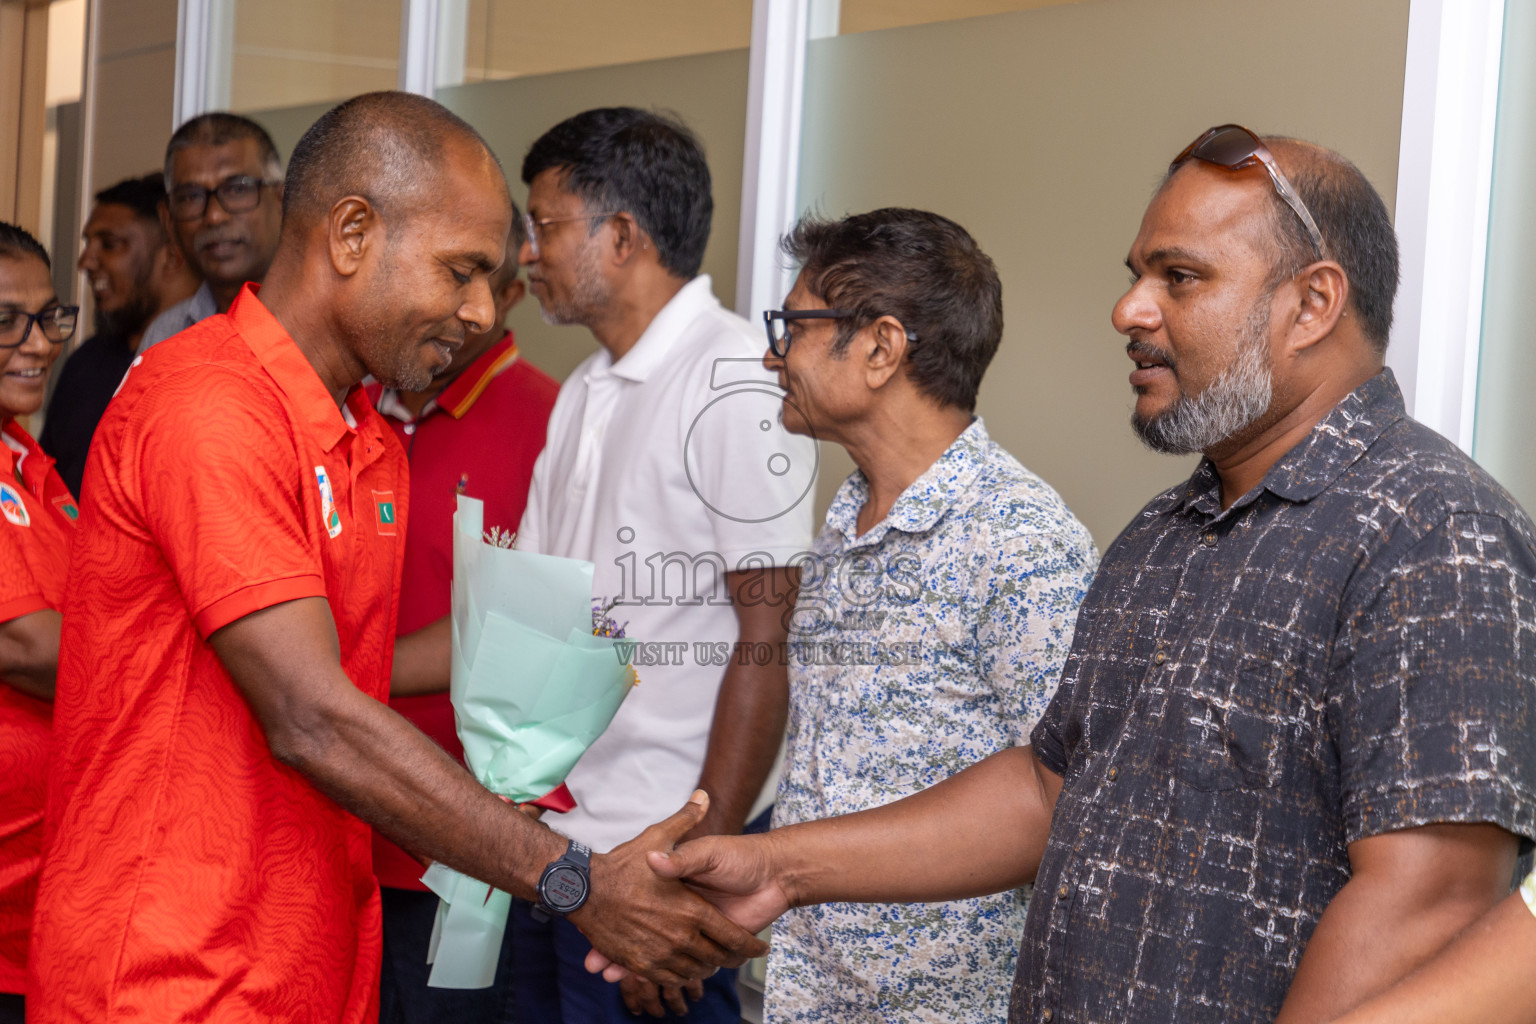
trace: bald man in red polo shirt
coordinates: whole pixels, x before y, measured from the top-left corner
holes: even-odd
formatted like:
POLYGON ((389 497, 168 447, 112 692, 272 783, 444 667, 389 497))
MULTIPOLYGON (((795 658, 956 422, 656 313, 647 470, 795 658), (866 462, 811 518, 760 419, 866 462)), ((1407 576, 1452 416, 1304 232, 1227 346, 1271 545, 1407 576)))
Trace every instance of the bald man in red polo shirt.
MULTIPOLYGON (((404 391, 371 384, 368 393, 408 455, 411 503, 389 704, 455 757, 463 759, 448 689, 453 538, 452 521, 459 493, 484 501, 485 525, 515 532, 523 514, 535 462, 545 443, 546 428, 560 385, 521 356, 505 318, 524 296, 517 258, 524 232, 515 203, 504 263, 490 281, 496 316, 491 330, 468 336, 449 367, 424 390, 404 391)), ((423 867, 393 843, 376 834, 373 865, 381 886, 384 940, 380 1023, 503 1019, 510 996, 508 958, 510 942, 505 942, 494 986, 476 990, 429 988, 426 956, 440 900, 420 882, 423 867)))
MULTIPOLYGON (((469 333, 488 329, 494 312, 488 282, 500 263, 511 212, 502 170, 475 131, 434 102, 404 93, 371 93, 332 109, 305 134, 291 160, 279 253, 260 292, 247 287, 229 309, 140 356, 97 431, 66 597, 45 830, 47 854, 37 898, 26 1007, 31 1021, 369 1021, 378 1015, 379 904, 366 821, 406 848, 528 899, 569 842, 493 797, 444 751, 386 706, 408 491, 402 450, 357 384, 367 373, 396 388, 422 389, 469 333)), ((697 803, 591 865, 591 897, 569 916, 605 952, 664 982, 697 976, 762 948, 681 886, 654 881, 644 852, 669 845, 701 817, 697 803)))

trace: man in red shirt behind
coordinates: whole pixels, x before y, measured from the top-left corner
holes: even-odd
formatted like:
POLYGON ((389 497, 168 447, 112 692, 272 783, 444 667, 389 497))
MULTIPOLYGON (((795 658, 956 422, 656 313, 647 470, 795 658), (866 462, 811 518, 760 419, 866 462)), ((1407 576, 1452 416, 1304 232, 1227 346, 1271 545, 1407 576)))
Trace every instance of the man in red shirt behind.
MULTIPOLYGON (((137 357, 93 442, 64 607, 45 833, 26 997, 29 1021, 367 1022, 377 1017, 381 919, 367 822, 407 848, 524 898, 537 898, 542 870, 568 854, 570 843, 500 801, 386 703, 406 526, 404 453, 357 383, 367 374, 404 391, 426 387, 468 335, 490 329, 495 314, 488 280, 500 265, 512 214, 504 176, 483 138, 437 103, 404 93, 370 93, 333 108, 305 133, 291 159, 278 254, 260 291, 245 287, 230 308, 137 357)), ((696 803, 590 865, 590 896, 566 909, 599 949, 660 982, 676 984, 763 948, 677 883, 653 884, 645 853, 669 846, 703 816, 696 803)))
MULTIPOLYGON (((452 566, 452 520, 459 492, 485 501, 485 526, 514 532, 521 519, 535 462, 545 442, 546 427, 560 385, 522 357, 505 319, 525 294, 516 257, 524 235, 516 204, 504 262, 490 281, 496 316, 492 330, 468 336, 447 370, 421 391, 407 391, 371 386, 370 395, 405 450, 409 464, 411 515, 404 546, 404 561, 390 705, 457 759, 463 758, 447 693, 452 566)), ((422 865, 379 834, 374 835, 374 869, 381 885, 384 939, 380 1023, 503 1019, 508 992, 505 943, 495 986, 481 990, 433 989, 426 984, 430 970, 426 956, 439 901, 420 881, 422 865)))

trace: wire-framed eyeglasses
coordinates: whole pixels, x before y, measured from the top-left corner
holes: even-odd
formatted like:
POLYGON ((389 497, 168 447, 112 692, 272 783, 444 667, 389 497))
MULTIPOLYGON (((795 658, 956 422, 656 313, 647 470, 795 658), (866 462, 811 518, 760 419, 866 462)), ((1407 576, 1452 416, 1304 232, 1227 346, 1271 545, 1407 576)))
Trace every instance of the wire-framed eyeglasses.
POLYGON ((618 211, 592 213, 563 217, 555 217, 535 219, 527 211, 522 214, 526 238, 533 258, 538 260, 541 256, 540 229, 546 225, 579 221, 587 221, 614 216, 618 211))

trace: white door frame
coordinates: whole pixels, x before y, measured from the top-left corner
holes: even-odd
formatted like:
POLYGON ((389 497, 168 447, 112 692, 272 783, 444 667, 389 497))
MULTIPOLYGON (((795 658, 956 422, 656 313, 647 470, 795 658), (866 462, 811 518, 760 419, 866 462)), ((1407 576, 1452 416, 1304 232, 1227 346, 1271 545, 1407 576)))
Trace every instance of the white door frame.
POLYGON ((436 68, 439 9, 438 0, 401 0, 401 15, 402 21, 400 39, 398 89, 433 98, 436 82, 436 68))
POLYGON ((1411 0, 1405 74, 1395 224, 1400 244, 1402 277, 1394 310, 1394 326, 1387 360, 1401 384, 1410 413, 1470 452, 1472 447, 1483 303, 1493 151, 1505 0, 1411 0))
POLYGON ((741 198, 735 311, 754 323, 764 309, 778 306, 794 281, 778 252, 779 240, 796 219, 805 58, 811 0, 754 0, 741 198))

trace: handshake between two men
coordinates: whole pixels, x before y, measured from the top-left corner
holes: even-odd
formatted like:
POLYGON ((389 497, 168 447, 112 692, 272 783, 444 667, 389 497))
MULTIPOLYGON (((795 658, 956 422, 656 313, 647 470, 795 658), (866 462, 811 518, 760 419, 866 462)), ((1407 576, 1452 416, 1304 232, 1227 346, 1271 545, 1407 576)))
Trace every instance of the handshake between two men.
MULTIPOLYGON (((767 950, 750 928, 730 919, 701 895, 666 872, 668 852, 703 819, 708 807, 707 794, 697 790, 680 811, 606 854, 591 856, 589 896, 566 915, 595 946, 590 962, 595 970, 610 969, 615 982, 631 971, 657 984, 673 1003, 679 999, 679 990, 697 991, 697 983, 720 967, 736 967, 767 950)), ((544 908, 560 909, 542 881, 534 896, 544 908)))

